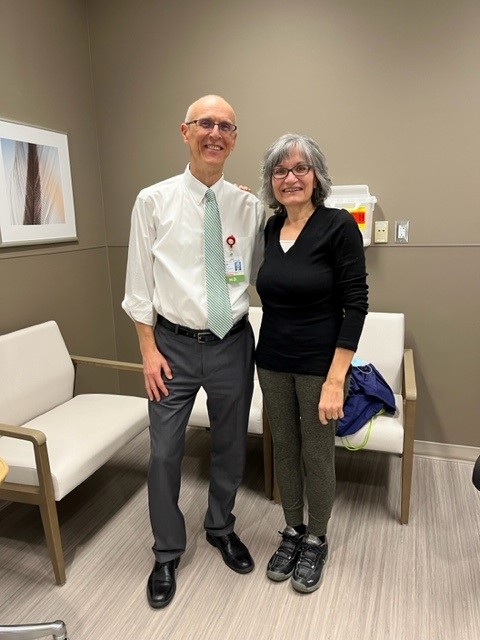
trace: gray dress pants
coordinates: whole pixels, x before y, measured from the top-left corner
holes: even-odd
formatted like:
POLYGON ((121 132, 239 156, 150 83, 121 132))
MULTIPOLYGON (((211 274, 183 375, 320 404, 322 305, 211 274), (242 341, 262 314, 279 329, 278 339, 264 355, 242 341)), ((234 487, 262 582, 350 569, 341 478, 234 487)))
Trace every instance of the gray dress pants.
POLYGON ((158 348, 168 361, 174 378, 165 382, 170 394, 158 401, 149 401, 151 453, 148 475, 148 494, 150 518, 154 537, 153 550, 157 561, 165 562, 180 556, 186 548, 186 535, 184 517, 178 505, 181 481, 181 465, 184 453, 186 429, 198 389, 203 386, 207 395, 207 405, 210 422, 211 447, 210 479, 207 509, 204 524, 205 530, 215 536, 227 534, 234 530, 235 517, 232 512, 237 491, 244 474, 248 421, 253 390, 253 359, 254 341, 252 327, 248 323, 244 329, 222 340, 200 343, 189 337, 178 335, 157 324, 155 330, 155 337, 158 348))

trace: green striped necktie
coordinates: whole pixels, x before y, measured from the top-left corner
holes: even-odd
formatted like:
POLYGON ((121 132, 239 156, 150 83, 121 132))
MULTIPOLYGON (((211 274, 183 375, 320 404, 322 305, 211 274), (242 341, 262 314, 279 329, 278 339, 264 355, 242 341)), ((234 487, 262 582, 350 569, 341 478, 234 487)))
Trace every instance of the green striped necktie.
POLYGON ((224 250, 222 238, 222 229, 219 211, 214 191, 208 188, 205 195, 204 240, 206 287, 208 322, 209 329, 219 337, 223 338, 233 326, 232 313, 226 275, 224 250))

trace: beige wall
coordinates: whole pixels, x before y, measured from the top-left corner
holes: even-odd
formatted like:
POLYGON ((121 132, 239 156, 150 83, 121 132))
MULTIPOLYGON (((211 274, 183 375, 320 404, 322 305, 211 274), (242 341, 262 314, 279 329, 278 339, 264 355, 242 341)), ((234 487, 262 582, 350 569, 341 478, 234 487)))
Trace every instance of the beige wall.
MULTIPOLYGON (((100 299, 112 295, 114 322, 107 304, 99 323, 104 351, 117 346, 119 358, 138 358, 133 327, 120 309, 131 207, 138 189, 183 170, 188 157, 177 130, 189 102, 208 91, 223 94, 237 109, 240 139, 227 167, 227 178, 258 188, 259 161, 267 144, 289 129, 314 135, 324 149, 335 184, 366 183, 377 198, 376 218, 411 220, 410 245, 373 246, 367 249, 372 309, 407 313, 407 343, 415 349, 419 390, 417 439, 480 447, 476 385, 480 372, 480 342, 478 338, 480 241, 477 190, 479 170, 480 42, 477 36, 480 6, 476 0, 431 0, 395 2, 343 0, 299 0, 293 5, 272 0, 229 3, 213 0, 203 4, 181 1, 169 3, 143 0, 14 1, 0 3, 11 27, 0 41, 2 86, 12 87, 8 95, 0 94, 0 116, 68 131, 80 244, 85 251, 103 251, 104 210, 111 292, 103 274, 97 283, 91 273, 98 261, 87 261, 77 279, 94 282, 100 299), (14 33, 22 27, 31 35, 26 55, 14 33), (88 33, 91 46, 93 93, 88 60, 88 33), (98 129, 99 166, 94 126, 98 129)), ((0 277, 0 287, 15 283, 25 252, 2 249, 0 268, 7 264, 7 275, 0 277)), ((48 313, 20 300, 19 309, 8 309, 8 320, 0 319, 0 331, 19 324, 18 315, 32 321, 48 313)), ((52 263, 39 250, 27 252, 43 279, 51 275, 52 263)), ((77 329, 91 345, 97 314, 82 314, 86 326, 77 329)), ((34 289, 19 277, 28 300, 34 289)), ((59 249, 76 263, 71 246, 59 249)), ((138 388, 138 382, 122 382, 122 388, 138 388)), ((75 307, 76 297, 72 294, 67 307, 75 307)))
MULTIPOLYGON (((85 1, 73 0, 0 0, 0 37, 0 118, 67 133, 73 186, 78 241, 69 243, 0 248, 0 334, 50 319, 58 322, 70 350, 76 353, 110 357, 116 356, 115 338, 99 163, 85 1)), ((88 389, 101 375, 98 370, 80 372, 80 389, 88 389)), ((108 375, 108 388, 118 388, 118 380, 108 375)))
MULTIPOLYGON (((390 220, 411 220, 411 244, 367 248, 372 309, 406 312, 408 345, 415 348, 419 391, 417 439, 480 446, 476 385, 480 372, 480 342, 478 338, 480 239, 477 190, 478 178, 480 41, 477 36, 480 6, 476 0, 369 1, 345 0, 299 0, 294 5, 273 0, 244 0, 240 3, 180 1, 173 3, 121 0, 88 1, 108 241, 110 248, 113 287, 119 303, 123 280, 130 210, 138 189, 183 170, 187 157, 177 129, 189 102, 207 92, 220 93, 233 103, 238 114, 239 134, 237 146, 227 166, 227 178, 258 188, 259 160, 268 143, 289 129, 314 135, 324 149, 336 184, 366 183, 378 199, 376 217, 390 220)), ((115 305, 119 354, 134 357, 135 335, 115 305)))

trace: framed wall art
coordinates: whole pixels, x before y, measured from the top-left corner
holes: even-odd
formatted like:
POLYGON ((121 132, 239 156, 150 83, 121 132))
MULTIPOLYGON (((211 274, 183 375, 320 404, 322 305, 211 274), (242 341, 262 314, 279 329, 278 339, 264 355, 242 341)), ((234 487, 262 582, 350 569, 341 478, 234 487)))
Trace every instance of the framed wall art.
POLYGON ((0 246, 36 244, 70 241, 77 239, 70 167, 67 138, 66 134, 26 125, 0 120, 0 246))

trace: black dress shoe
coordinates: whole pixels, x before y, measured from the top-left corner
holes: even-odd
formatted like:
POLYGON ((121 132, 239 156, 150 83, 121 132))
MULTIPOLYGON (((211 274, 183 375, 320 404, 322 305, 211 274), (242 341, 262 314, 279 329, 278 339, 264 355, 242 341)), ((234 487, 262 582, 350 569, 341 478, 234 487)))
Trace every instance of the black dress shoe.
POLYGON ((175 570, 179 563, 179 558, 163 563, 155 562, 154 568, 148 579, 147 588, 147 596, 150 606, 157 609, 162 608, 168 605, 174 597, 176 589, 175 570))
POLYGON ((238 573, 245 574, 253 570, 254 566, 254 562, 246 546, 241 541, 237 535, 233 532, 229 534, 218 536, 213 536, 207 532, 206 537, 207 541, 213 546, 217 547, 220 551, 227 566, 238 573))

